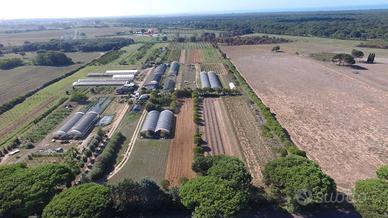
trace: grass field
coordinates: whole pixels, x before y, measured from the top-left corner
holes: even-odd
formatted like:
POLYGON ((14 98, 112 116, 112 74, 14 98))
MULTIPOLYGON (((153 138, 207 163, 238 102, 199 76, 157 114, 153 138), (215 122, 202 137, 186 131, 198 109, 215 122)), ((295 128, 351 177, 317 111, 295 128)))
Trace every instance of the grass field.
MULTIPOLYGON (((9 101, 18 96, 21 96, 28 92, 41 87, 45 83, 61 76, 71 71, 75 70, 84 64, 89 62, 98 57, 101 53, 94 52, 90 53, 67 53, 68 56, 72 58, 74 62, 82 62, 80 63, 65 67, 36 66, 24 66, 16 68, 9 70, 0 70, 0 104, 3 104, 9 101)), ((35 56, 29 52, 27 61, 32 61, 30 60, 35 56)))
POLYGON ((147 177, 151 178, 156 181, 159 182, 164 179, 166 168, 168 156, 170 140, 158 140, 138 139, 133 149, 131 156, 126 164, 109 182, 114 183, 121 181, 126 178, 137 180, 147 177))

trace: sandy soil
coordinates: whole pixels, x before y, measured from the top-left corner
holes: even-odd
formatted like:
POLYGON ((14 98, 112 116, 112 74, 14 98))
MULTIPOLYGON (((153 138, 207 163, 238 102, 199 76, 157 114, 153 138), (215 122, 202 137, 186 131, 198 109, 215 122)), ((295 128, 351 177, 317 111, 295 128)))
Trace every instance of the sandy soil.
MULTIPOLYGON (((338 186, 344 190, 350 192, 356 180, 375 177, 375 169, 388 161, 388 125, 388 93, 379 86, 343 72, 336 67, 330 67, 319 62, 285 53, 273 53, 258 46, 242 46, 240 47, 224 47, 223 49, 242 73, 261 99, 276 115, 278 120, 289 132, 294 142, 302 149, 306 151, 309 157, 317 162, 327 174, 334 178, 338 186)), ((378 73, 384 80, 388 79, 388 74, 378 73)), ((377 78, 370 74, 368 78, 377 78)))
POLYGON ((193 150, 195 147, 193 140, 193 133, 195 133, 195 125, 192 119, 193 117, 193 103, 191 99, 186 100, 182 101, 183 104, 177 117, 176 124, 175 138, 171 140, 169 151, 167 166, 165 176, 166 179, 169 180, 172 186, 178 186, 181 178, 185 177, 188 178, 193 178, 195 175, 191 168, 193 157, 193 150))
POLYGON ((181 52, 180 59, 179 57, 179 62, 182 64, 186 64, 186 53, 187 53, 185 49, 182 49, 181 52))

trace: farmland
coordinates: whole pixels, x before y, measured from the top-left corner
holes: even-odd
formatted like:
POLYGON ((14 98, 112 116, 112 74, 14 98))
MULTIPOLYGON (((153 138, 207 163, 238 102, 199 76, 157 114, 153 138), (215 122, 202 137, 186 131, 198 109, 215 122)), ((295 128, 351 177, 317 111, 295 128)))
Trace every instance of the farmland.
MULTIPOLYGON (((250 85, 265 104, 269 106, 279 121, 288 131, 293 141, 303 150, 307 152, 308 157, 317 162, 327 174, 334 178, 340 189, 349 192, 356 180, 374 177, 374 172, 377 167, 387 162, 387 155, 388 151, 386 147, 388 130, 385 124, 388 120, 386 113, 386 104, 388 96, 381 86, 388 77, 380 72, 376 76, 367 71, 361 72, 361 76, 354 75, 346 68, 342 68, 315 61, 309 58, 298 56, 288 50, 292 45, 284 46, 285 53, 272 53, 269 46, 255 46, 223 47, 223 49, 239 69, 250 85)), ((387 65, 382 63, 376 65, 377 72, 387 65)), ((375 66, 367 66, 373 69, 375 66)))
POLYGON ((180 179, 185 177, 186 178, 193 178, 195 175, 191 168, 193 157, 194 157, 193 152, 195 145, 193 141, 193 132, 196 131, 194 123, 192 119, 193 117, 193 104, 192 100, 184 100, 180 103, 183 104, 179 110, 179 114, 177 116, 175 136, 171 141, 169 150, 167 166, 166 170, 165 177, 173 186, 179 185, 180 179))
POLYGON ((10 70, 0 70, 0 105, 5 103, 18 96, 23 95, 28 92, 36 89, 40 87, 45 83, 59 77, 76 69, 98 57, 101 53, 68 53, 67 55, 72 58, 75 63, 80 62, 79 64, 75 64, 70 66, 62 67, 38 66, 24 66, 20 67, 10 70))

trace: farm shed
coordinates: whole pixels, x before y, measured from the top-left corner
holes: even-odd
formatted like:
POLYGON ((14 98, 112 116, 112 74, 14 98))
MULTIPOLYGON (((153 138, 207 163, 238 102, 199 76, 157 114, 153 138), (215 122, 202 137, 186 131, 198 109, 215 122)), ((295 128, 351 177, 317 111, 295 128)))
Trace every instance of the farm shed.
POLYGON ((111 74, 101 73, 88 73, 87 77, 108 77, 108 78, 113 76, 111 74))
POLYGON ((88 132, 98 119, 99 118, 99 114, 97 112, 93 111, 89 111, 72 127, 68 133, 69 136, 73 138, 77 138, 78 139, 84 137, 86 134, 88 132))
POLYGON ((232 82, 229 83, 229 88, 231 89, 235 89, 236 87, 234 83, 232 82))
POLYGON ((122 80, 133 81, 135 77, 133 74, 117 74, 113 75, 112 79, 115 80, 122 80))
POLYGON ((180 66, 178 62, 174 61, 174 63, 173 61, 170 67, 169 74, 169 76, 177 76, 179 71, 179 68, 180 66))
POLYGON ((220 82, 218 77, 214 71, 210 71, 209 73, 208 71, 208 77, 210 84, 211 88, 216 89, 221 89, 222 87, 221 83, 220 82))
POLYGON ((124 74, 131 74, 136 75, 138 72, 138 70, 108 70, 104 73, 107 74, 111 75, 124 74))
POLYGON ((204 88, 209 88, 211 87, 210 84, 209 78, 207 73, 205 72, 201 72, 200 75, 201 82, 201 86, 204 90, 204 88))
POLYGON ((84 115, 84 113, 82 112, 77 112, 61 127, 53 134, 54 139, 55 138, 62 139, 67 137, 67 132, 81 119, 84 115))
POLYGON ((147 138, 151 138, 155 136, 155 132, 157 124, 159 119, 160 113, 159 111, 150 111, 147 115, 145 121, 141 130, 141 134, 142 136, 147 138))
POLYGON ((161 112, 157 123, 155 131, 163 138, 167 137, 172 134, 171 133, 174 119, 174 113, 169 110, 165 110, 161 112))
POLYGON ((170 92, 174 91, 176 83, 175 82, 173 79, 170 78, 168 79, 164 82, 163 89, 165 91, 170 92))
POLYGON ((72 86, 122 86, 128 83, 128 80, 122 80, 104 79, 80 79, 72 84, 74 85, 72 86))

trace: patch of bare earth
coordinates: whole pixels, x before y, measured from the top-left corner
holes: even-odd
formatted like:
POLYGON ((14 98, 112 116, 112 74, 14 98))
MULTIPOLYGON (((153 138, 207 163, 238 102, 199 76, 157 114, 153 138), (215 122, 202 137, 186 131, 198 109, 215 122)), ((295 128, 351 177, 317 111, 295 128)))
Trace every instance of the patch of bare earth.
POLYGON ((191 169, 192 161, 194 157, 193 150, 195 146, 193 139, 193 135, 195 132, 195 125, 193 121, 193 103, 191 99, 186 100, 182 101, 183 104, 177 117, 176 126, 175 136, 172 140, 170 144, 169 152, 165 177, 169 181, 172 186, 178 186, 182 177, 190 178, 194 178, 195 174, 191 169))
MULTIPOLYGON (((327 174, 334 178, 338 186, 344 191, 349 192, 357 180, 375 177, 375 170, 381 165, 388 162, 388 92, 373 83, 364 81, 345 74, 335 67, 328 67, 316 61, 284 53, 272 53, 267 49, 263 49, 259 46, 242 46, 238 47, 226 47, 222 48, 232 60, 239 70, 266 105, 269 106, 279 121, 288 131, 292 139, 299 147, 307 152, 308 157, 316 161, 327 174)), ((384 75, 380 74, 380 77, 388 78, 388 74, 384 75)))

